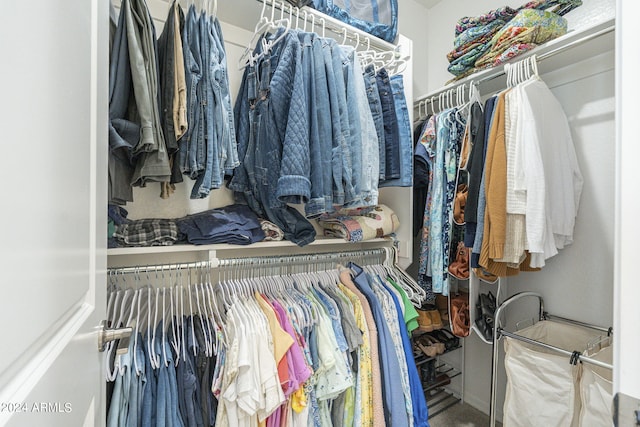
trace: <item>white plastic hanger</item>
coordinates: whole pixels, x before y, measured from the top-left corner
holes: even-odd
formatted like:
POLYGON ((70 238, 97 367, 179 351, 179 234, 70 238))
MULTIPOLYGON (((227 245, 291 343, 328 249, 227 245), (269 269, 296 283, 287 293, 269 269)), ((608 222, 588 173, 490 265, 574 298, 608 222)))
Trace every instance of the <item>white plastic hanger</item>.
MULTIPOLYGON (((170 308, 171 330, 171 336, 170 343, 176 355, 179 355, 179 342, 178 335, 176 329, 178 320, 177 317, 177 307, 175 295, 175 284, 173 278, 172 270, 170 270, 169 275, 169 286, 167 289, 170 295, 170 308)), ((176 364, 179 359, 179 357, 176 358, 176 364)))
POLYGON ((153 318, 152 329, 151 336, 152 334, 151 342, 152 350, 149 356, 151 360, 151 364, 154 369, 160 368, 161 359, 161 355, 156 352, 156 346, 155 348, 156 339, 160 340, 162 338, 157 338, 156 335, 161 321, 163 320, 159 313, 160 305, 160 288, 156 288, 149 294, 153 293, 153 318))
POLYGON ((194 286, 197 307, 199 314, 199 318, 204 337, 205 343, 204 353, 209 357, 212 355, 213 347, 211 333, 211 328, 209 322, 209 314, 205 303, 204 288, 204 275, 203 266, 200 269, 200 283, 196 283, 194 286))

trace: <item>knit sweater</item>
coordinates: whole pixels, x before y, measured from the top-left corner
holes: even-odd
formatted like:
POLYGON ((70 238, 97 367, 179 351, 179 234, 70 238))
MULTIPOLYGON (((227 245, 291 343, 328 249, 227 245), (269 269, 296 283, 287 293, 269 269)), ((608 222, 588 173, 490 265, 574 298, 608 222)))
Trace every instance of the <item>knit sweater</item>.
POLYGON ((498 98, 490 131, 488 142, 485 166, 485 182, 486 204, 484 222, 484 233, 480 255, 480 265, 487 267, 490 259, 502 259, 505 239, 506 225, 506 171, 505 128, 504 120, 505 108, 505 96, 506 92, 502 92, 498 98))

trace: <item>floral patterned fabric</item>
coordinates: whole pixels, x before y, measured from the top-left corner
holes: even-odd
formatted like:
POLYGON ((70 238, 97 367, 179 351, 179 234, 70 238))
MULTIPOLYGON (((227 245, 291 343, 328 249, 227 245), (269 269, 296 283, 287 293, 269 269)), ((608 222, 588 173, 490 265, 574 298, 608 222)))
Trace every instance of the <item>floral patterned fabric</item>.
POLYGON ((534 0, 514 9, 506 6, 476 17, 464 17, 459 20, 455 30, 454 49, 446 55, 449 62, 448 71, 458 78, 468 75, 470 71, 487 68, 500 64, 540 44, 566 33, 567 22, 561 16, 581 5, 583 0, 534 0))
POLYGON ((419 283, 427 292, 427 300, 430 301, 431 292, 442 293, 447 296, 449 290, 448 273, 451 228, 451 223, 453 219, 453 206, 457 169, 460 153, 461 143, 464 132, 464 121, 456 109, 450 109, 438 115, 437 124, 437 137, 433 138, 431 134, 427 134, 421 139, 421 143, 426 139, 426 148, 430 158, 430 187, 428 191, 424 217, 420 254, 419 283))
POLYGON ((479 60, 475 64, 476 68, 484 68, 488 66, 496 65, 496 59, 501 58, 501 63, 506 59, 510 59, 527 50, 521 49, 511 49, 509 54, 505 57, 501 55, 513 46, 520 45, 527 45, 533 47, 560 36, 567 32, 567 23, 566 19, 553 13, 534 9, 526 9, 519 12, 517 16, 505 27, 496 34, 491 42, 492 48, 479 60))
POLYGON ((480 25, 484 25, 493 21, 500 19, 504 21, 508 21, 516 15, 518 10, 506 6, 491 11, 477 17, 464 17, 460 19, 456 25, 455 34, 457 36, 469 29, 480 25))

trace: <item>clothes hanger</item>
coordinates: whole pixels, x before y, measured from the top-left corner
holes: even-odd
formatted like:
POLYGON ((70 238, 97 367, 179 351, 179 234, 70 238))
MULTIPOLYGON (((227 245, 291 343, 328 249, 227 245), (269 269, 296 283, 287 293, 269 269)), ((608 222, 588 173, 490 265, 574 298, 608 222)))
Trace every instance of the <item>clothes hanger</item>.
POLYGON ((258 39, 263 33, 270 25, 269 19, 265 16, 267 0, 262 1, 262 7, 260 17, 254 28, 254 31, 251 38, 240 57, 238 61, 239 70, 243 70, 247 66, 247 61, 251 62, 252 54, 254 47, 253 47, 258 39))
POLYGON ((158 318, 158 294, 156 293, 159 289, 153 289, 150 284, 150 280, 148 274, 148 270, 146 270, 147 276, 146 292, 147 300, 146 318, 147 320, 147 337, 148 355, 152 368, 155 369, 159 368, 160 356, 156 352, 155 343, 158 318))
POLYGON ((200 284, 196 286, 197 291, 196 296, 198 297, 197 302, 200 308, 202 326, 205 337, 206 344, 205 354, 210 357, 213 355, 214 339, 211 325, 212 313, 209 312, 209 307, 207 303, 206 292, 205 288, 206 276, 208 272, 206 266, 202 265, 200 269, 200 284))
POLYGON ((393 247, 384 249, 387 255, 385 259, 389 264, 392 269, 398 276, 402 283, 398 283, 404 290, 410 289, 416 299, 411 299, 418 307, 422 305, 422 302, 426 300, 426 291, 408 274, 397 264, 398 260, 398 253, 396 247, 393 247))
POLYGON ((168 340, 166 331, 167 325, 167 316, 165 315, 167 307, 166 302, 166 288, 162 286, 161 290, 162 296, 161 300, 162 304, 162 315, 161 317, 163 324, 161 340, 161 345, 162 361, 165 367, 169 367, 169 360, 167 356, 167 352, 166 350, 168 346, 168 340))
POLYGON ((213 10, 211 14, 212 17, 215 18, 217 17, 218 1, 219 0, 213 0, 213 10))
POLYGON ((343 38, 340 44, 341 45, 345 46, 346 45, 347 35, 347 31, 346 27, 343 27, 343 38))
POLYGON ((307 31, 308 18, 308 14, 306 10, 303 10, 303 21, 304 25, 303 26, 302 31, 306 33, 307 31))
POLYGON ((315 14, 312 14, 310 15, 311 19, 311 32, 315 32, 316 24, 316 18, 315 14))
MULTIPOLYGON (((178 334, 176 330, 177 318, 177 309, 175 295, 175 282, 174 284, 172 269, 170 269, 169 274, 169 286, 167 287, 170 297, 170 313, 171 335, 170 344, 173 349, 175 354, 178 355, 179 353, 179 345, 178 334)), ((176 365, 179 358, 177 356, 176 361, 176 365)), ((164 275, 164 269, 163 272, 164 275)))
MULTIPOLYGON (((193 317, 196 313, 194 309, 193 297, 193 293, 194 287, 192 283, 192 270, 189 266, 188 273, 188 282, 187 287, 188 305, 189 313, 188 317, 191 317, 191 321, 189 323, 189 331, 191 334, 191 342, 197 342, 196 340, 195 327, 194 323, 195 319, 193 317)), ((197 356, 197 347, 198 346, 194 345, 193 350, 194 356, 197 356)))
MULTIPOLYGON (((153 315, 154 320, 152 326, 152 334, 151 343, 153 350, 150 354, 151 364, 154 369, 158 369, 160 367, 161 359, 161 354, 157 353, 155 345, 157 339, 161 342, 161 338, 156 337, 157 332, 162 321, 163 320, 161 315, 159 315, 160 301, 159 294, 160 296, 160 289, 156 287, 153 293, 153 315)), ((161 327, 161 332, 163 329, 161 327)))
MULTIPOLYGON (((116 342, 112 341, 107 344, 105 352, 105 376, 107 380, 111 382, 115 380, 119 372, 117 358, 112 357, 116 342)), ((121 311, 122 301, 125 297, 127 290, 117 291, 113 299, 113 307, 112 318, 110 322, 110 327, 115 328, 120 327, 119 322, 119 315, 121 311)))
POLYGON ((298 283, 289 275, 291 282, 291 288, 295 289, 296 295, 298 296, 297 300, 301 306, 304 310, 305 316, 305 321, 304 326, 309 328, 316 324, 318 320, 317 315, 312 306, 309 300, 305 295, 305 291, 301 290, 298 283))
MULTIPOLYGON (((221 304, 220 308, 216 303, 216 307, 219 307, 218 313, 221 320, 221 327, 227 348, 231 344, 229 327, 233 327, 233 330, 238 330, 235 321, 229 311, 231 305, 227 300, 227 289, 230 278, 227 276, 227 272, 225 269, 224 276, 218 281, 218 285, 214 291, 214 305, 218 300, 221 304)), ((231 271, 229 271, 229 275, 231 275, 231 271)))
MULTIPOLYGON (((209 279, 207 282, 208 296, 209 302, 212 308, 211 312, 214 314, 215 326, 215 351, 217 355, 220 348, 221 343, 226 346, 227 342, 225 332, 223 328, 224 322, 223 317, 220 311, 218 304, 218 300, 216 299, 216 295, 210 275, 211 269, 208 269, 209 279)), ((220 283, 220 276, 218 278, 218 283, 220 283)), ((219 274, 220 274, 220 270, 218 270, 219 274)))
POLYGON ((207 325, 210 338, 211 347, 210 350, 211 354, 208 356, 212 356, 217 353, 218 346, 217 323, 211 297, 211 292, 210 288, 211 284, 211 265, 208 263, 205 273, 205 279, 202 285, 202 289, 203 303, 207 312, 207 325))
MULTIPOLYGON (((200 281, 193 284, 192 291, 195 295, 198 318, 203 332, 204 340, 204 349, 205 355, 209 356, 212 349, 210 342, 210 328, 208 328, 208 314, 203 304, 201 304, 200 288, 203 283, 203 275, 202 266, 197 269, 200 281)), ((197 345, 194 345, 194 355, 197 356, 197 345)), ((194 332, 194 343, 197 343, 195 334, 194 332)), ((192 317, 192 326, 195 321, 192 317)))
POLYGON ((179 266, 179 274, 180 284, 176 287, 178 307, 178 314, 179 346, 178 357, 182 357, 182 360, 186 360, 186 349, 185 326, 184 322, 185 316, 185 297, 184 295, 187 290, 185 284, 185 279, 183 273, 183 269, 179 266))

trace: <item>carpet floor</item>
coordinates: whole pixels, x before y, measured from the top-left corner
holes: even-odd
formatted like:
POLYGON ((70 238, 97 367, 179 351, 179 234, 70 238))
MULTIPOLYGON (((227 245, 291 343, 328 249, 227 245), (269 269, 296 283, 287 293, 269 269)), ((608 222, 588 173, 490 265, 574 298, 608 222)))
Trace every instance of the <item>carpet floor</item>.
MULTIPOLYGON (((429 421, 431 427, 490 427, 490 417, 477 409, 465 403, 466 404, 456 404, 430 418, 429 421)), ((501 423, 496 423, 497 426, 501 426, 501 423)))

